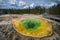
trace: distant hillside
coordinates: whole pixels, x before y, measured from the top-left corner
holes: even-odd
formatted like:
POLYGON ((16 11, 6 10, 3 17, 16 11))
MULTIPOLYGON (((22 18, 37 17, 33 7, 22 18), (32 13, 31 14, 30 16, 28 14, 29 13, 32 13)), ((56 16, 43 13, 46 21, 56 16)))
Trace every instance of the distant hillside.
POLYGON ((0 9, 1 14, 40 14, 45 12, 45 8, 44 7, 42 8, 39 6, 34 7, 36 8, 30 9, 32 8, 22 9, 0 9))

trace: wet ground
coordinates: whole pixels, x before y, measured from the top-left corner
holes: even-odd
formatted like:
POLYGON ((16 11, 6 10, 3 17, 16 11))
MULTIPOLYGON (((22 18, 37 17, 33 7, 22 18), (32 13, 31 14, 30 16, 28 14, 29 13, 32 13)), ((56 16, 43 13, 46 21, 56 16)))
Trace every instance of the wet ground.
MULTIPOLYGON (((50 16, 50 14, 48 18, 47 15, 39 15, 42 16, 52 23, 53 27, 52 30, 53 28, 52 34, 48 36, 40 38, 40 37, 35 38, 37 37, 30 37, 22 35, 16 32, 14 28, 13 27, 12 23, 11 22, 11 14, 7 15, 1 15, 0 18, 0 40, 60 40, 60 22, 50 19, 51 18, 55 18, 56 20, 56 17, 50 16), (49 19, 49 17, 50 17, 50 18, 49 19)), ((13 18, 16 18, 17 16, 21 17, 21 15, 12 15, 13 18)), ((59 17, 58 20, 60 20, 59 17)), ((37 14, 36 16, 38 16, 37 14)))

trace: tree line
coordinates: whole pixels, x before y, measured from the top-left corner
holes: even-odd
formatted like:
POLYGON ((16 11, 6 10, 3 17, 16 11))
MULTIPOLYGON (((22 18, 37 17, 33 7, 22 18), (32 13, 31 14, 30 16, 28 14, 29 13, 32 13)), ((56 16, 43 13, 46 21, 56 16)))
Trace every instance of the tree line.
MULTIPOLYGON (((58 5, 55 5, 47 9, 45 7, 37 6, 34 8, 21 9, 0 9, 0 12, 2 11, 2 15, 3 14, 41 14, 46 13, 55 15, 53 14, 57 15, 60 15, 60 4, 56 4, 58 5)), ((1 13, 0 13, 0 14, 1 14, 1 13)))

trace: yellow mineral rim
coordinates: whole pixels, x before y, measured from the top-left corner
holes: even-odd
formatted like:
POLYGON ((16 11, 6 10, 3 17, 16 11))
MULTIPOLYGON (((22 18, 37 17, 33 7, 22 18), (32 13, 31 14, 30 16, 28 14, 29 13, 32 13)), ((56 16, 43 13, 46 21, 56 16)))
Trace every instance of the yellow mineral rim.
POLYGON ((51 25, 52 27, 51 22, 50 24, 47 20, 40 18, 32 18, 28 17, 30 18, 17 18, 12 20, 12 22, 14 26, 14 27, 16 30, 17 31, 22 34, 28 36, 43 36, 51 34, 51 25), (29 24, 29 22, 30 22, 30 23, 29 24))

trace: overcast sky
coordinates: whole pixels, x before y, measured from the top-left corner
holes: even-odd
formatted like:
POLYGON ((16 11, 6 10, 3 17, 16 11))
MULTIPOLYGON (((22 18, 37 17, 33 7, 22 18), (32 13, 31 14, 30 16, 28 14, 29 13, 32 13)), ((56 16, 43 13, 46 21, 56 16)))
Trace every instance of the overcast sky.
POLYGON ((60 0, 0 0, 0 8, 5 9, 14 8, 15 9, 19 9, 30 8, 28 7, 34 8, 36 6, 44 6, 44 7, 48 8, 54 5, 57 5, 57 3, 60 3, 60 0))

